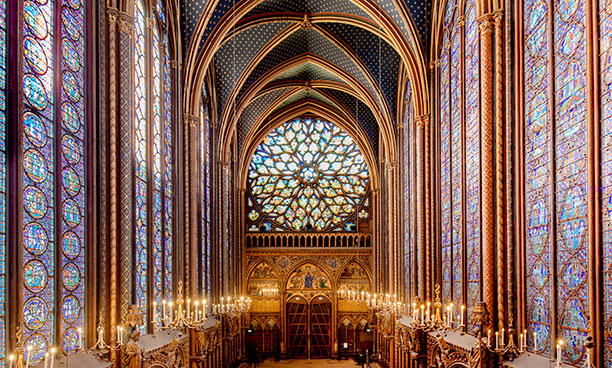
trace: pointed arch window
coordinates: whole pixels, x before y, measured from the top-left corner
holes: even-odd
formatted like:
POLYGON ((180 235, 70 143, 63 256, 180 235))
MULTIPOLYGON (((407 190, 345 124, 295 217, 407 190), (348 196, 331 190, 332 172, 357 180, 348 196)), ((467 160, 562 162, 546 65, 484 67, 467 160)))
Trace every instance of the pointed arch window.
POLYGON ((404 255, 405 283, 404 287, 407 300, 412 300, 416 295, 416 290, 414 276, 416 274, 415 259, 415 250, 416 214, 415 216, 416 182, 416 166, 415 141, 414 137, 415 131, 414 126, 413 95, 410 82, 407 81, 404 105, 405 111, 403 125, 403 168, 404 178, 403 182, 404 224, 404 255))
POLYGON ((203 98, 201 104, 200 160, 201 190, 201 249, 202 291, 203 295, 210 295, 211 277, 211 214, 212 197, 211 188, 211 178, 212 168, 211 151, 212 147, 211 142, 211 134, 208 95, 205 86, 203 89, 203 98))
MULTIPOLYGON (((21 74, 23 97, 23 114, 20 118, 22 123, 21 174, 23 204, 21 208, 23 239, 22 266, 23 294, 22 301, 25 343, 32 346, 32 362, 38 362, 52 345, 60 346, 65 353, 76 350, 85 322, 86 199, 85 168, 87 161, 85 144, 86 130, 85 107, 85 6, 83 1, 73 0, 39 2, 26 0, 23 3, 23 44, 20 49, 23 59, 21 74)), ((6 185, 6 161, 2 156, 2 186, 6 185)), ((3 29, 2 44, 2 60, 6 60, 6 36, 3 29)), ((2 148, 5 148, 6 126, 2 126, 2 148)), ((6 204, 2 203, 2 220, 5 225, 6 204)), ((2 233, 2 247, 7 241, 2 233)), ((3 85, 7 78, 1 78, 3 85)))
POLYGON ((153 7, 148 8, 143 0, 135 0, 134 5, 136 39, 134 45, 135 67, 134 165, 135 251, 135 300, 141 312, 147 316, 154 301, 161 308, 162 300, 171 298, 173 287, 173 208, 174 132, 172 120, 172 93, 173 89, 165 5, 161 0, 156 1, 153 7))
MULTIPOLYGON (((467 304, 468 316, 473 306, 481 299, 481 283, 480 196, 480 78, 479 40, 476 7, 476 0, 467 0, 462 10, 455 0, 450 0, 445 9, 443 31, 441 41, 439 88, 440 118, 441 226, 442 273, 442 297, 444 302, 452 302, 456 305, 467 304), (465 293, 463 285, 468 285, 465 293), (459 21, 462 17, 466 22, 459 21)), ((468 331, 474 326, 468 325, 468 331)))

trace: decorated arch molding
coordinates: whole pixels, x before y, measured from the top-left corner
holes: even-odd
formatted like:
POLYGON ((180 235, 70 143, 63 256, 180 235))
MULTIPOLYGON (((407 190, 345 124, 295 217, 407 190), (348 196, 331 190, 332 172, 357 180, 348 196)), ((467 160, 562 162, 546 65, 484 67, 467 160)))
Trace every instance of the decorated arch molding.
MULTIPOLYGON (((201 88, 206 70, 210 64, 216 52, 234 29, 234 22, 229 18, 240 19, 257 6, 262 1, 242 1, 237 4, 234 12, 225 15, 226 19, 219 22, 205 41, 202 40, 205 28, 217 4, 217 1, 211 1, 207 5, 196 27, 186 55, 184 71, 185 90, 184 103, 184 109, 186 113, 197 114, 197 109, 201 95, 201 88), (204 41, 204 47, 199 46, 204 41)), ((364 19, 355 20, 354 16, 347 15, 343 20, 344 23, 370 30, 374 28, 380 29, 380 34, 387 35, 383 39, 388 40, 406 66, 406 70, 413 87, 414 93, 422 98, 415 98, 415 112, 417 116, 428 114, 429 108, 427 78, 427 72, 423 53, 415 31, 409 26, 411 36, 408 40, 398 26, 373 0, 355 0, 354 2, 373 19, 377 27, 371 26, 366 27, 364 19)), ((393 120, 391 115, 380 123, 381 131, 392 130, 392 126, 384 127, 388 122, 393 120)), ((312 18, 316 18, 320 15, 314 14, 312 18)), ((316 22, 323 21, 320 17, 316 22)), ((219 119, 224 125, 225 120, 219 119)), ((297 17, 292 20, 298 22, 297 17)), ((265 22, 261 19, 257 22, 265 22)))
POLYGON ((241 188, 247 188, 248 172, 248 167, 252 157, 258 145, 263 141, 270 131, 292 119, 309 115, 325 119, 337 125, 346 131, 355 141, 365 159, 370 171, 370 186, 372 190, 377 190, 380 184, 380 179, 376 157, 366 133, 357 122, 353 116, 333 108, 318 101, 314 100, 304 100, 280 110, 272 116, 266 117, 263 114, 260 119, 246 138, 243 148, 240 153, 239 162, 239 175, 238 182, 241 188))

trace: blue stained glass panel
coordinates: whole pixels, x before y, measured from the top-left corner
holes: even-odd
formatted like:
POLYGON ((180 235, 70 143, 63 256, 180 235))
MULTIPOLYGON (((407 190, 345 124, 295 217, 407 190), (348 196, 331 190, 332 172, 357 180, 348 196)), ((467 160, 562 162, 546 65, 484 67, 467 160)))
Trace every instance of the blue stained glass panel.
POLYGON ((164 277, 163 250, 162 238, 163 234, 162 213, 162 114, 165 114, 162 97, 165 93, 162 89, 162 68, 161 59, 162 45, 159 30, 156 18, 153 18, 152 31, 151 63, 152 81, 152 132, 153 136, 152 165, 153 180, 152 185, 153 192, 152 207, 153 222, 149 224, 151 226, 153 234, 153 242, 152 246, 153 258, 152 276, 153 280, 153 298, 160 306, 163 294, 162 285, 162 281, 164 277))
POLYGON ((164 297, 169 300, 172 296, 173 250, 173 171, 172 110, 172 87, 169 57, 168 37, 165 33, 163 36, 163 83, 164 105, 163 130, 164 150, 163 154, 164 166, 164 214, 165 218, 164 225, 164 260, 165 266, 164 297))
MULTIPOLYGON (((442 299, 445 303, 451 300, 451 286, 452 282, 451 278, 452 258, 451 253, 452 249, 451 230, 452 232, 451 217, 451 131, 450 94, 450 48, 444 46, 440 59, 440 138, 441 144, 440 153, 441 157, 440 162, 440 180, 441 192, 440 196, 441 206, 441 216, 442 278, 441 284, 442 294, 442 299)), ((448 37, 448 33, 445 32, 442 38, 442 45, 446 45, 449 42, 448 37)))
MULTIPOLYGON (((38 3, 27 0, 23 2, 23 35, 24 39, 23 88, 24 95, 23 116, 25 137, 23 141, 24 167, 22 178, 23 184, 23 223, 25 245, 29 251, 23 251, 23 295, 24 335, 25 343, 32 346, 32 362, 37 363, 42 358, 47 347, 54 344, 52 337, 56 327, 53 317, 56 297, 55 286, 56 271, 55 266, 56 252, 54 239, 56 233, 55 222, 57 207, 54 191, 55 186, 54 179, 55 167, 52 159, 56 153, 53 146, 55 142, 54 131, 55 124, 54 115, 55 107, 53 74, 56 63, 53 56, 53 49, 58 36, 50 32, 54 29, 54 2, 38 3)), ((2 30, 3 60, 2 70, 5 70, 6 44, 4 29, 2 30)), ((5 184, 6 172, 4 163, 2 169, 2 188, 5 184)), ((1 141, 4 149, 5 129, 3 124, 1 141)), ((5 111, 4 91, 1 111, 5 111)), ((3 91, 5 87, 5 78, 2 78, 3 91)), ((2 211, 7 207, 3 204, 2 211)))
POLYGON ((416 295, 414 275, 416 275, 414 245, 416 227, 414 219, 416 218, 414 211, 415 206, 414 202, 415 198, 415 184, 413 168, 416 160, 414 153, 414 144, 413 133, 414 115, 412 103, 413 96, 410 82, 408 82, 406 88, 404 123, 403 151, 403 155, 404 213, 404 262, 405 292, 407 303, 416 295))
MULTIPOLYGON (((468 0, 466 7, 466 70, 466 191, 466 217, 467 301, 468 322, 474 305, 481 300, 481 290, 480 270, 481 266, 480 211, 481 202, 480 193, 480 90, 479 86, 480 82, 479 36, 477 18, 477 5, 476 0, 468 0)), ((468 329, 475 327, 468 323, 468 329)))
POLYGON ((451 233, 452 253, 452 301, 456 306, 463 305, 462 293, 463 275, 463 253, 462 249, 463 233, 463 195, 462 190, 463 186, 462 179, 462 117, 461 92, 463 88, 463 83, 461 73, 461 58, 462 58, 460 29, 455 23, 451 33, 451 78, 450 82, 451 104, 451 176, 452 188, 451 192, 452 200, 452 229, 451 233))
POLYGON ((148 107, 146 73, 146 47, 145 26, 146 18, 143 0, 136 0, 134 4, 135 8, 135 34, 136 38, 134 43, 135 67, 135 127, 134 131, 135 137, 135 198, 134 202, 136 215, 135 222, 136 243, 135 262, 135 280, 136 284, 135 293, 136 303, 142 314, 147 317, 148 305, 147 291, 148 287, 148 280, 147 276, 149 270, 147 258, 148 250, 147 231, 148 227, 147 210, 147 172, 146 168, 147 160, 147 111, 148 107))

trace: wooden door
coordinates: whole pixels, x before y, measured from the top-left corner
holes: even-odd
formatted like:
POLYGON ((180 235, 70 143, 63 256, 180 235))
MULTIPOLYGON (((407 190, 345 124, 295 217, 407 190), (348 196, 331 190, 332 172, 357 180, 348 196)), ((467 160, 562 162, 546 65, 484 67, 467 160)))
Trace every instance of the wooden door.
POLYGON ((331 327, 331 303, 326 298, 318 297, 313 300, 311 304, 311 311, 310 315, 311 319, 310 327, 311 354, 311 358, 327 358, 331 356, 331 341, 330 337, 331 327))
POLYGON ((287 304, 287 339, 288 355, 293 358, 308 358, 308 305, 303 298, 297 298, 290 300, 287 304))

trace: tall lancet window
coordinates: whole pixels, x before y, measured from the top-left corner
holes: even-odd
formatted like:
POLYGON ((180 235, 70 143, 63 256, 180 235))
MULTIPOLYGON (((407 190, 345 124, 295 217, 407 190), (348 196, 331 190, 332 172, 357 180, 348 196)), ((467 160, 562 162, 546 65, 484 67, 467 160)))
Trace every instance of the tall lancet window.
MULTIPOLYGON (((439 87, 441 156, 440 166, 441 178, 441 194, 442 298, 445 303, 452 302, 457 306, 467 304, 469 315, 474 304, 481 299, 481 278, 480 263, 481 251, 480 228, 480 104, 479 47, 476 0, 467 0, 462 9, 455 0, 449 0, 445 10, 440 47, 440 83, 439 87), (464 17, 465 23, 459 21, 459 17, 464 17), (463 285, 467 285, 465 294, 463 285)), ((471 330, 473 326, 469 325, 467 330, 471 330)))
POLYGON ((7 53, 6 30, 6 7, 5 0, 0 0, 0 361, 4 361, 5 356, 6 302, 6 293, 7 289, 6 284, 6 257, 7 253, 6 244, 6 177, 7 170, 6 149, 5 140, 6 142, 6 66, 7 53))
POLYGON ((405 279, 405 294, 409 301, 416 295, 414 274, 416 274, 416 270, 414 261, 415 253, 415 235, 416 227, 415 219, 416 179, 415 175, 416 161, 414 138, 415 131, 414 126, 413 95, 410 82, 408 82, 406 88, 403 128, 403 149, 404 201, 404 257, 405 279))
MULTIPOLYGON (((85 8, 82 0, 42 1, 24 0, 23 5, 23 53, 22 76, 23 99, 22 132, 22 183, 23 275, 23 320, 25 343, 32 346, 32 362, 39 362, 47 349, 54 345, 69 353, 77 348, 85 318, 85 180, 86 153, 85 148, 85 8)), ((5 184, 4 123, 2 118, 1 183, 3 189, 5 184)), ((4 61, 6 46, 4 29, 2 35, 2 60, 4 61)), ((2 220, 4 225, 6 210, 3 195, 2 220)), ((2 247, 5 240, 2 232, 2 247)), ((5 78, 1 78, 4 87, 5 78)))
POLYGON ((172 80, 165 9, 164 3, 158 0, 150 10, 142 0, 135 0, 135 31, 136 37, 134 46, 135 64, 135 102, 134 135, 135 167, 134 173, 135 243, 135 301, 145 317, 155 301, 161 309, 162 301, 172 296, 173 244, 173 145, 172 102, 172 80), (147 27, 147 19, 151 19, 150 27, 147 27))
POLYGON ((210 260, 211 252, 211 173, 212 169, 211 160, 211 137, 209 107, 208 97, 205 87, 203 90, 203 96, 201 107, 201 126, 200 143, 201 177, 200 181, 201 185, 201 257, 202 283, 202 293, 206 296, 210 295, 211 275, 211 264, 210 260))
POLYGON ((557 339, 564 339, 563 360, 573 364, 583 364, 586 352, 583 345, 587 332, 589 306, 587 276, 589 261, 587 247, 587 130, 586 107, 586 12, 584 0, 566 1, 525 1, 523 11, 526 16, 523 26, 525 40, 523 81, 525 88, 524 102, 525 168, 526 282, 526 311, 530 338, 537 332, 537 350, 549 355, 557 339))

